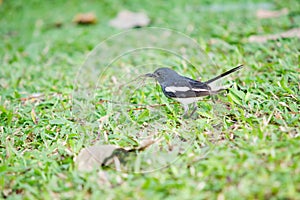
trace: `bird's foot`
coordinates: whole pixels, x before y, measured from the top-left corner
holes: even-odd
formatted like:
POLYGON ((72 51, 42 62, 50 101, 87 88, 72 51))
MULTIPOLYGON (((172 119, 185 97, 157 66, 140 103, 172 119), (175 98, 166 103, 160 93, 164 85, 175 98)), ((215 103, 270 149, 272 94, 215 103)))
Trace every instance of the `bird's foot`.
POLYGON ((195 112, 196 112, 197 108, 198 108, 196 103, 193 104, 193 108, 192 112, 191 112, 189 117, 192 117, 195 112))
POLYGON ((193 109, 191 113, 189 115, 188 112, 188 105, 184 105, 184 113, 182 117, 184 118, 188 118, 192 117, 195 112, 197 109, 197 105, 195 102, 193 105, 193 109))

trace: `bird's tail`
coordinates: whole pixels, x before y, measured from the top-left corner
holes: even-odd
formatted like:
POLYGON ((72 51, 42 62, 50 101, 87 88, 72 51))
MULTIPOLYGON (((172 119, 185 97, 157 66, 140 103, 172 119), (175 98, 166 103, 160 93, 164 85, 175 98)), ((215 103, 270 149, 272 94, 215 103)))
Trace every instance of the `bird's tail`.
POLYGON ((227 76, 236 71, 241 69, 244 66, 241 64, 234 68, 221 74, 221 75, 215 77, 205 82, 210 88, 212 92, 217 93, 228 88, 228 86, 220 85, 220 81, 227 76))

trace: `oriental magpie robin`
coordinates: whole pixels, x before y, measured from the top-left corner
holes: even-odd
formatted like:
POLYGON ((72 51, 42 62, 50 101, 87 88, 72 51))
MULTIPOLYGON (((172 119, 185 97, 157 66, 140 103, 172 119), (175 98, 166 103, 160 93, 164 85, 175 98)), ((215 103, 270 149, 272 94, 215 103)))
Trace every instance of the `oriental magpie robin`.
POLYGON ((200 100, 201 98, 205 96, 217 94, 222 91, 229 87, 223 86, 218 86, 217 83, 223 78, 236 71, 242 68, 244 65, 240 65, 228 71, 205 82, 201 82, 187 77, 182 76, 173 70, 169 68, 161 68, 157 69, 154 73, 145 74, 146 77, 151 77, 156 79, 160 85, 165 96, 176 100, 180 102, 183 106, 184 110, 184 116, 188 116, 189 104, 193 103, 194 108, 189 116, 193 115, 197 108, 196 102, 200 100))

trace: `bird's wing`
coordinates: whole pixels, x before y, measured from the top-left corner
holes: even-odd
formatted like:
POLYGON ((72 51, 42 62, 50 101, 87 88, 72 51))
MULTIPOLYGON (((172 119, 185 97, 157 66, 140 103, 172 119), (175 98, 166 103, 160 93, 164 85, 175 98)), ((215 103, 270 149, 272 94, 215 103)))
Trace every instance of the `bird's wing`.
POLYGON ((187 77, 184 77, 184 79, 178 80, 169 85, 164 87, 163 90, 163 91, 167 97, 174 98, 186 98, 199 97, 206 96, 212 94, 210 89, 208 85, 199 81, 194 80, 187 77))

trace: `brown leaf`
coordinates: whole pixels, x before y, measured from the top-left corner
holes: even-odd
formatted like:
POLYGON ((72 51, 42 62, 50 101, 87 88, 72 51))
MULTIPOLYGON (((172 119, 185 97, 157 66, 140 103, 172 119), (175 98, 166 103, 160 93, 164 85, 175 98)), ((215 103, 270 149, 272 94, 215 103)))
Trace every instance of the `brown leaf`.
POLYGON ((97 175, 97 179, 96 180, 98 184, 100 187, 104 185, 106 185, 110 187, 111 187, 112 184, 111 183, 109 180, 108 174, 104 171, 99 171, 97 175))
POLYGON ((157 140, 150 139, 146 139, 142 141, 141 140, 139 147, 136 148, 137 151, 142 151, 146 149, 153 144, 157 142, 157 140))
POLYGON ((44 98, 45 94, 39 93, 34 93, 36 94, 32 94, 32 95, 28 97, 23 98, 19 99, 23 102, 31 100, 35 101, 36 99, 40 99, 44 98))
POLYGON ((120 149, 119 147, 112 145, 94 145, 96 146, 92 146, 82 149, 79 154, 75 160, 75 162, 77 165, 79 171, 91 171, 95 168, 104 165, 108 165, 108 163, 112 161, 111 160, 109 160, 113 158, 113 154, 115 150, 120 149))
POLYGON ((39 93, 36 93, 32 94, 30 96, 21 98, 20 99, 23 103, 27 103, 25 102, 30 101, 30 103, 33 103, 43 101, 47 98, 46 97, 61 97, 62 95, 63 94, 55 93, 47 94, 47 96, 45 94, 39 93))
POLYGON ((263 35, 253 35, 249 37, 248 41, 250 42, 254 42, 263 43, 268 41, 269 40, 276 40, 282 38, 291 38, 296 37, 300 38, 300 28, 293 28, 295 29, 291 29, 285 32, 275 34, 263 35))
POLYGON ((150 20, 146 14, 141 12, 137 13, 132 12, 125 10, 120 12, 119 12, 116 18, 115 18, 110 21, 110 25, 113 27, 121 29, 127 29, 136 27, 140 27, 147 26, 150 22, 150 20))
POLYGON ((73 20, 75 23, 80 24, 95 24, 97 20, 96 17, 96 15, 95 14, 90 12, 91 13, 80 13, 75 16, 73 20))
POLYGON ((281 16, 286 15, 288 14, 288 10, 287 8, 283 8, 283 9, 275 11, 265 10, 262 9, 257 11, 256 14, 257 18, 263 19, 270 18, 276 18, 281 16))
MULTIPOLYGON (((9 197, 12 193, 13 192, 11 188, 4 188, 2 191, 3 197, 5 198, 9 197)), ((1 4, 1 0, 0 1, 0 6, 1 4)))
POLYGON ((108 166, 114 163, 116 169, 119 171, 121 170, 121 163, 125 161, 123 160, 130 155, 129 154, 132 152, 143 151, 150 146, 156 142, 158 142, 156 140, 148 139, 143 141, 142 141, 139 147, 135 148, 122 148, 117 146, 111 145, 96 145, 85 148, 80 151, 79 155, 75 158, 75 162, 77 166, 79 171, 84 171, 88 172, 94 170, 92 169, 98 168, 101 166, 108 166))

